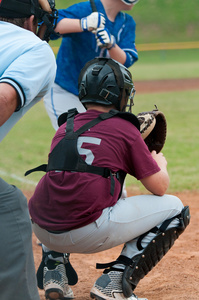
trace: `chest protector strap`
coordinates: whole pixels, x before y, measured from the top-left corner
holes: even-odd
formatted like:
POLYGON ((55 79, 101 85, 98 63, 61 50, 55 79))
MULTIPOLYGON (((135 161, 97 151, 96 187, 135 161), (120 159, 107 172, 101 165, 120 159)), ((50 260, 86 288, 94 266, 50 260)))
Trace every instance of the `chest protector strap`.
MULTIPOLYGON (((115 184, 114 176, 123 184, 124 179, 126 174, 122 170, 113 175, 113 172, 108 168, 89 165, 84 161, 78 152, 77 146, 77 142, 78 138, 81 134, 102 121, 121 114, 127 114, 125 113, 121 113, 115 110, 112 110, 108 113, 104 113, 100 114, 97 118, 85 124, 81 127, 74 133, 74 118, 77 113, 77 109, 70 109, 67 114, 66 133, 64 138, 57 144, 49 155, 48 165, 44 164, 37 167, 26 172, 25 176, 33 172, 38 171, 44 171, 46 172, 54 170, 64 171, 83 172, 91 173, 95 174, 100 175, 106 178, 111 177, 111 188, 110 192, 113 197, 114 192, 115 184)), ((134 115, 130 114, 134 117, 137 119, 134 115)))

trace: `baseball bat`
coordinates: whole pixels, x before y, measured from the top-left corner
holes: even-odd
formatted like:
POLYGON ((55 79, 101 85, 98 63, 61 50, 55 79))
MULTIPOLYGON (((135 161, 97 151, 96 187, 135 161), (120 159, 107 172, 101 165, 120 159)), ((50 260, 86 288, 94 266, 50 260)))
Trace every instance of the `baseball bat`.
MULTIPOLYGON (((92 12, 97 12, 97 7, 96 9, 95 1, 94 0, 90 0, 91 8, 92 8, 92 12)), ((104 46, 106 46, 105 44, 104 46)))
POLYGON ((94 0, 90 0, 91 8, 92 8, 92 12, 97 12, 97 7, 96 9, 95 1, 94 0))

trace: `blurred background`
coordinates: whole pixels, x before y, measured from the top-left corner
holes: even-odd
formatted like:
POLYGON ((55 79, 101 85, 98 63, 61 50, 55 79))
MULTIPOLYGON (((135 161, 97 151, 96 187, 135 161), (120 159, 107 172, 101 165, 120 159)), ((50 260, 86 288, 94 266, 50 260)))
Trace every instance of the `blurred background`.
MULTIPOLYGON (((192 0, 187 1, 173 0, 140 0, 128 13, 132 15, 137 24, 136 35, 136 44, 140 59, 129 69, 132 73, 134 82, 139 87, 135 97, 134 113, 153 109, 155 104, 165 113, 168 123, 168 132, 166 144, 163 151, 168 161, 168 169, 171 179, 169 192, 179 192, 187 190, 199 190, 199 164, 198 160, 199 140, 199 123, 198 119, 199 107, 199 16, 198 1, 192 0), (143 92, 147 84, 159 87, 160 83, 164 86, 164 91, 143 92), (165 80, 173 82, 173 86, 179 86, 175 89, 167 88, 165 80), (193 80, 197 83, 189 88, 187 84, 193 80)), ((42 101, 26 114, 1 143, 0 152, 0 176, 8 182, 17 186, 28 193, 32 193, 38 181, 43 174, 40 172, 24 177, 25 171, 43 163, 47 162, 47 157, 54 132, 42 101)), ((136 192, 145 192, 137 181, 128 175, 127 180, 127 186, 136 192)), ((81 1, 63 0, 56 0, 56 8, 64 8, 81 1)), ((50 44, 56 56, 61 40, 51 41, 50 44)))

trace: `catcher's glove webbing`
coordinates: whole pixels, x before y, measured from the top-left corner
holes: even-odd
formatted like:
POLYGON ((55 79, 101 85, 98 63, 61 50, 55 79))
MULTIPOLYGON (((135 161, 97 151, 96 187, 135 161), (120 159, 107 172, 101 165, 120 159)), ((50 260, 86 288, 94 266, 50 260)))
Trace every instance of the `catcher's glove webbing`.
POLYGON ((154 149, 158 154, 161 151, 164 145, 166 140, 167 128, 167 124, 166 119, 164 114, 160 111, 159 111, 156 106, 156 109, 152 111, 138 113, 137 117, 140 123, 140 131, 143 138, 151 153, 154 149))

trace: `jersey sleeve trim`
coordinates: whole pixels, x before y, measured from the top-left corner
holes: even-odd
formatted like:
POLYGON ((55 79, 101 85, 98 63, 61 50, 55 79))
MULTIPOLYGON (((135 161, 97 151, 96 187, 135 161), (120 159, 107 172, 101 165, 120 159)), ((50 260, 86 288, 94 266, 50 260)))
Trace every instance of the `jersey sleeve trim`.
POLYGON ((124 64, 126 68, 127 67, 128 68, 138 60, 138 54, 136 50, 128 49, 122 49, 125 51, 126 55, 126 60, 124 64))
POLYGON ((11 85, 17 92, 20 98, 20 102, 21 102, 19 106, 17 107, 15 111, 19 111, 25 104, 25 99, 26 101, 25 95, 21 86, 14 80, 10 78, 2 78, 1 80, 0 78, 0 83, 7 83, 11 85))

